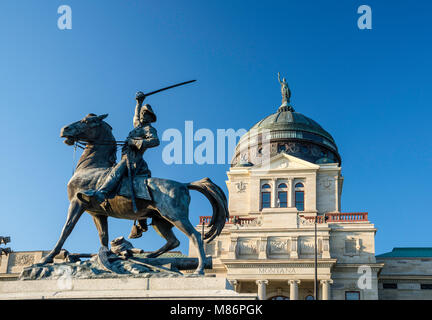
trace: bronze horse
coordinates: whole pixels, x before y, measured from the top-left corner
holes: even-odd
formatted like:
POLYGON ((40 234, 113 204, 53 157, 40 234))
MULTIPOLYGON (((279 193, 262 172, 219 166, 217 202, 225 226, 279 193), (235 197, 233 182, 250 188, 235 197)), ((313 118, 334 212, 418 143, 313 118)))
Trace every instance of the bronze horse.
POLYGON ((99 252, 99 257, 106 262, 109 253, 108 244, 108 216, 122 219, 137 220, 145 217, 152 218, 152 224, 157 233, 166 239, 167 243, 159 249, 149 255, 149 257, 156 257, 178 246, 179 241, 171 230, 174 225, 190 238, 198 250, 198 266, 195 273, 204 274, 205 253, 200 233, 196 230, 189 220, 188 215, 190 200, 189 190, 196 190, 205 195, 212 204, 213 214, 208 231, 203 238, 209 242, 219 235, 222 230, 229 215, 226 196, 223 191, 208 178, 189 183, 182 183, 170 180, 157 178, 151 178, 147 179, 148 188, 153 200, 151 201, 136 199, 137 213, 133 212, 131 199, 117 195, 109 200, 110 210, 96 203, 83 201, 77 197, 77 193, 90 189, 96 189, 113 167, 116 161, 117 142, 112 134, 112 127, 103 120, 109 115, 94 116, 90 115, 83 119, 62 128, 60 137, 66 138, 65 143, 72 146, 78 141, 84 141, 86 146, 82 155, 79 160, 74 174, 67 185, 68 195, 70 203, 66 222, 62 230, 60 238, 51 252, 41 260, 41 264, 52 263, 54 258, 59 252, 84 211, 91 214, 99 234, 101 245, 99 252))

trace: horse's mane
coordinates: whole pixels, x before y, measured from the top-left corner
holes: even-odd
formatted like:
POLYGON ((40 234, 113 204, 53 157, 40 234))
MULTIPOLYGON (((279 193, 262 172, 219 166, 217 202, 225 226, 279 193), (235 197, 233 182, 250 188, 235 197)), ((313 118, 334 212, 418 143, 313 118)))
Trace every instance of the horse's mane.
POLYGON ((97 139, 102 142, 92 144, 88 143, 78 163, 76 168, 82 168, 80 169, 89 168, 105 168, 114 166, 116 164, 117 156, 117 146, 115 138, 112 132, 112 128, 106 121, 102 121, 100 127, 100 133, 97 139))

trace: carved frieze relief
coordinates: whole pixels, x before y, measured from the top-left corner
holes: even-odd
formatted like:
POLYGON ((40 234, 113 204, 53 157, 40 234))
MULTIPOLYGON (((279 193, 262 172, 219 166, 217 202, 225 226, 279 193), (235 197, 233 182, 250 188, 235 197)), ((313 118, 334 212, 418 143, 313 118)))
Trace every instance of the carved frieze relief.
POLYGON ((16 254, 12 257, 14 257, 12 261, 12 265, 17 266, 29 266, 33 264, 34 264, 34 255, 32 254, 16 254))
POLYGON ((244 238, 246 239, 239 239, 237 244, 238 252, 239 255, 258 255, 259 251, 259 240, 257 239, 250 239, 244 238))
POLYGON ((282 254, 288 254, 290 250, 289 241, 289 239, 283 238, 270 238, 268 241, 268 248, 269 254, 273 255, 282 254))
POLYGON ((235 184, 237 193, 241 193, 245 192, 247 187, 247 183, 246 183, 242 181, 239 182, 235 184))

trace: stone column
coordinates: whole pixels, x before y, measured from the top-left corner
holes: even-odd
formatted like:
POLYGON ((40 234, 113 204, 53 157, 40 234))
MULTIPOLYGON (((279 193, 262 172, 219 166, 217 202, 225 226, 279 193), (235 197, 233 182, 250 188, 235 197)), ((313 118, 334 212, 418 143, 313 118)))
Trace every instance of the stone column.
POLYGON ((293 191, 294 193, 293 186, 293 179, 288 179, 287 183, 288 189, 288 196, 287 194, 288 200, 287 198, 288 203, 288 207, 294 207, 293 198, 294 196, 293 191))
POLYGON ((232 279, 233 280, 228 280, 228 281, 233 287, 234 291, 238 292, 239 283, 238 280, 232 279))
POLYGON ((266 300, 266 287, 268 283, 268 280, 256 280, 256 283, 258 287, 258 300, 266 300))
POLYGON ((272 178, 271 190, 271 207, 273 208, 277 207, 277 188, 276 183, 277 185, 277 180, 276 178, 272 178))
POLYGON ((290 300, 298 300, 298 287, 301 281, 299 280, 289 280, 288 282, 290 286, 290 300))
POLYGON ((333 282, 334 281, 330 279, 328 280, 322 280, 320 281, 321 285, 321 290, 322 300, 329 300, 330 298, 330 286, 333 282))

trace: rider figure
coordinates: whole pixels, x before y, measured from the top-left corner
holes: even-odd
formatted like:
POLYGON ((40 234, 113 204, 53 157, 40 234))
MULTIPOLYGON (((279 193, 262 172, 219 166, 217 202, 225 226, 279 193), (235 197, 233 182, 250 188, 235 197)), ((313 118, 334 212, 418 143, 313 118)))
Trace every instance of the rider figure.
MULTIPOLYGON (((127 158, 128 156, 133 175, 137 175, 151 177, 151 173, 146 162, 143 158, 144 153, 148 148, 157 147, 160 143, 156 129, 151 126, 151 122, 156 122, 156 116, 149 104, 142 105, 145 98, 144 92, 136 92, 136 99, 137 103, 133 120, 134 129, 130 132, 122 149, 122 155, 121 160, 111 171, 101 186, 96 190, 88 190, 82 193, 82 195, 93 198, 100 204, 106 200, 112 192, 115 192, 116 188, 119 184, 122 178, 127 171, 127 158)), ((147 219, 144 218, 138 221, 138 225, 134 225, 131 233, 130 238, 139 238, 143 232, 147 231, 147 219)))

